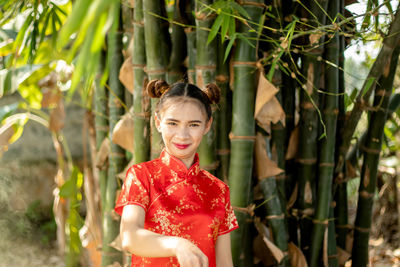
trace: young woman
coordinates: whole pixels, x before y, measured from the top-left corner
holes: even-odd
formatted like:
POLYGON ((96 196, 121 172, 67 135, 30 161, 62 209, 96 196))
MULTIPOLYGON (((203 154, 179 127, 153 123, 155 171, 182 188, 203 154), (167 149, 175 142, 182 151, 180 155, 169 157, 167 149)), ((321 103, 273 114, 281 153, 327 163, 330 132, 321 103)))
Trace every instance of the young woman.
POLYGON ((148 94, 152 97, 160 98, 155 114, 155 124, 162 137, 165 147, 158 159, 134 165, 127 172, 126 179, 115 208, 116 212, 121 215, 121 225, 120 229, 123 249, 132 253, 132 266, 150 266, 159 267, 170 266, 193 267, 226 267, 233 266, 232 262, 230 240, 230 232, 239 227, 230 203, 229 190, 227 185, 206 171, 199 168, 199 158, 196 151, 203 137, 210 129, 212 122, 211 104, 218 103, 220 95, 219 88, 213 84, 207 85, 204 91, 192 84, 182 83, 176 83, 170 87, 165 81, 153 80, 147 86, 148 94))

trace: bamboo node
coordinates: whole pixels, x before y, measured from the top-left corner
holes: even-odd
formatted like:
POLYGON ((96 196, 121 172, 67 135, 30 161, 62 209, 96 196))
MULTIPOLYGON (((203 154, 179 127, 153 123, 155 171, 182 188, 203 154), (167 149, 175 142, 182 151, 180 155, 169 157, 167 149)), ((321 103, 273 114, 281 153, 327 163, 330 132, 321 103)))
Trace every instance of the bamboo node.
POLYGON ((285 214, 283 213, 279 215, 271 215, 264 217, 268 220, 277 219, 283 219, 285 218, 285 214))
POLYGON ((321 221, 322 220, 313 219, 312 222, 316 224, 320 224, 327 225, 329 224, 329 220, 328 219, 321 221))
POLYGON ((354 229, 360 232, 365 233, 369 233, 370 232, 370 228, 359 227, 355 226, 354 229))
POLYGON ((143 28, 144 24, 144 21, 133 21, 132 23, 133 25, 142 26, 143 28))
POLYGON ((141 118, 148 119, 151 117, 151 112, 141 112, 137 113, 134 113, 133 116, 137 118, 141 118))
POLYGON ((112 152, 108 155, 110 155, 110 157, 123 158, 125 157, 125 154, 121 153, 112 152))
POLYGON ((334 163, 330 162, 323 162, 318 165, 321 167, 333 167, 336 165, 334 163))
POLYGON ((277 180, 284 180, 288 178, 290 176, 284 173, 282 173, 275 176, 276 181, 277 180))
POLYGON ((132 68, 135 69, 145 69, 146 65, 144 64, 131 64, 132 68))
POLYGON ((317 161, 317 159, 316 158, 306 159, 300 159, 302 158, 296 160, 296 161, 302 164, 309 165, 315 164, 317 161))
POLYGON ((215 79, 216 79, 216 81, 220 83, 224 83, 228 81, 229 79, 227 75, 226 75, 221 74, 217 75, 215 79))
POLYGON ((195 65, 195 69, 198 70, 214 70, 216 69, 216 65, 195 65))
POLYGON ((216 170, 218 168, 219 164, 218 160, 217 162, 216 160, 214 163, 207 165, 200 166, 204 169, 207 170, 216 170))
POLYGON ((361 192, 360 190, 360 196, 366 199, 371 198, 375 195, 372 193, 367 192, 366 190, 362 190, 361 192))
POLYGON ((238 140, 240 140, 255 141, 256 140, 256 136, 238 136, 234 135, 231 131, 231 133, 229 133, 229 139, 233 140, 237 139, 238 140))
POLYGON ((353 228, 352 225, 348 224, 344 224, 346 225, 336 225, 336 228, 345 229, 352 229, 353 228))
POLYGON ((233 66, 242 65, 254 67, 257 67, 257 62, 249 61, 251 62, 239 61, 233 61, 233 65, 232 63, 233 66))
POLYGON ((166 73, 167 70, 165 68, 157 69, 152 69, 144 68, 145 72, 148 74, 161 74, 166 73))
POLYGON ((229 155, 230 153, 230 149, 218 149, 217 152, 218 155, 229 155))
POLYGON ((265 8, 269 7, 266 4, 262 3, 254 2, 250 1, 246 1, 238 0, 238 3, 241 5, 247 5, 260 7, 265 8))
POLYGON ((361 145, 361 150, 363 150, 363 151, 368 153, 371 154, 379 155, 380 153, 380 149, 374 149, 365 147, 367 146, 361 145))
POLYGON ((234 211, 236 211, 254 216, 254 210, 256 206, 255 204, 250 204, 249 206, 244 208, 245 207, 240 207, 234 206, 232 207, 234 211))

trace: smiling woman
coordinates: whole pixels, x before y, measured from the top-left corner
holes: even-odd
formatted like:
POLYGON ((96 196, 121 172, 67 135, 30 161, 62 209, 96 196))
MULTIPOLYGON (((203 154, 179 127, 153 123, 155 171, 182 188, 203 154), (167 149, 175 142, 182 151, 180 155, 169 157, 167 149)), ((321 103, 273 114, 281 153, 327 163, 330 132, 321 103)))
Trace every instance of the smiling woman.
POLYGON ((134 165, 129 170, 115 209, 117 213, 121 214, 121 235, 123 248, 132 254, 132 266, 183 266, 194 267, 221 266, 226 267, 233 266, 230 245, 230 232, 239 227, 230 202, 229 188, 225 183, 199 167, 199 158, 196 152, 202 138, 209 130, 212 124, 212 117, 211 104, 219 102, 220 90, 215 84, 207 85, 204 91, 192 84, 182 83, 177 83, 170 87, 165 81, 155 80, 148 83, 147 90, 151 97, 161 97, 156 109, 155 118, 155 124, 163 139, 165 147, 158 159, 134 165))

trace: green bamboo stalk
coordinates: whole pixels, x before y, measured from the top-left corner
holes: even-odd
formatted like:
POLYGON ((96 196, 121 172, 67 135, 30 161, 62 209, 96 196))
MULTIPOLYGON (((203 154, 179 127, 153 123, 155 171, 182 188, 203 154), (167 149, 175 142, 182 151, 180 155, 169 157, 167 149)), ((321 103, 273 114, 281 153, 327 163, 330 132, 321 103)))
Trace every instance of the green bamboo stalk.
MULTIPOLYGON (((172 48, 169 66, 168 68, 167 81, 169 84, 174 83, 182 79, 186 70, 183 64, 187 54, 187 47, 186 36, 184 30, 182 26, 176 24, 172 24, 172 35, 171 33, 172 48)), ((179 1, 175 1, 174 10, 173 20, 180 23, 184 23, 180 15, 179 5, 179 1)))
POLYGON ((134 72, 134 91, 133 95, 134 111, 134 162, 135 164, 150 160, 150 105, 150 100, 146 93, 144 93, 145 85, 147 78, 144 68, 146 64, 146 51, 144 39, 143 7, 143 0, 136 0, 134 8, 134 43, 132 55, 132 60, 134 72))
POLYGON ((392 54, 400 39, 400 7, 398 5, 396 13, 392 21, 388 32, 382 42, 382 47, 372 66, 364 83, 357 96, 355 105, 350 114, 346 119, 345 124, 341 133, 343 141, 342 142, 339 149, 339 156, 338 163, 336 167, 337 169, 341 169, 345 163, 346 155, 350 147, 353 134, 359 121, 364 109, 364 103, 368 103, 371 94, 382 74, 390 59, 392 54))
MULTIPOLYGON (((101 77, 103 74, 105 66, 105 57, 107 56, 102 53, 97 78, 95 82, 94 102, 95 114, 95 120, 96 142, 96 149, 98 152, 103 141, 108 135, 109 128, 108 119, 108 92, 103 84, 101 84, 101 77)), ((104 167, 98 169, 100 191, 101 197, 102 213, 105 206, 105 200, 107 180, 107 166, 102 166, 104 167)))
MULTIPOLYGON (((195 12, 196 16, 195 19, 197 28, 196 31, 196 63, 195 67, 196 73, 196 83, 198 87, 202 89, 207 83, 215 83, 217 58, 217 48, 216 39, 215 39, 207 45, 207 42, 209 31, 205 30, 211 28, 214 21, 214 17, 209 15, 205 9, 204 4, 209 5, 213 3, 213 0, 195 1, 195 12)), ((198 149, 200 157, 200 166, 204 169, 212 173, 217 169, 218 164, 216 156, 216 124, 213 124, 210 130, 203 139, 198 149)), ((213 115, 214 118, 218 117, 216 109, 213 115)))
MULTIPOLYGON (((285 221, 285 209, 282 208, 282 206, 278 191, 278 187, 276 177, 258 177, 259 181, 265 200, 268 200, 264 205, 266 209, 266 219, 270 228, 272 232, 274 244, 285 253, 284 257, 278 265, 279 266, 290 266, 290 263, 288 253, 288 236, 285 221)), ((268 142, 266 142, 266 148, 269 154, 271 149, 269 147, 268 142)))
MULTIPOLYGON (((231 201, 233 206, 245 208, 250 204, 251 184, 253 161, 253 152, 255 129, 254 113, 255 101, 255 93, 257 84, 256 79, 256 68, 255 64, 257 60, 256 48, 256 33, 249 31, 249 27, 242 23, 239 24, 238 32, 244 35, 252 45, 241 39, 237 40, 233 63, 234 75, 233 105, 232 116, 233 118, 232 123, 231 152, 229 174, 229 181, 231 192, 231 201)), ((241 212, 235 212, 240 226, 238 230, 231 233, 232 243, 232 255, 235 266, 253 266, 253 260, 251 246, 251 237, 249 231, 249 215, 241 212)), ((248 13, 252 21, 258 22, 263 10, 261 7, 252 5, 243 5, 243 7, 248 13)), ((259 0, 256 3, 263 3, 263 1, 259 0)))
POLYGON ((230 147, 229 132, 231 128, 231 124, 232 110, 231 106, 232 102, 232 93, 229 87, 229 66, 223 62, 224 52, 226 48, 224 44, 223 45, 218 37, 218 49, 217 72, 216 80, 217 84, 221 90, 221 100, 219 106, 219 116, 217 119, 218 122, 217 127, 218 127, 217 134, 217 153, 219 164, 217 172, 217 177, 226 182, 226 184, 228 181, 229 164, 230 152, 230 147))
MULTIPOLYGON (((116 176, 125 168, 125 152, 119 145, 110 142, 109 164, 106 194, 106 198, 103 217, 103 235, 102 258, 101 266, 104 267, 114 264, 115 262, 122 263, 122 254, 118 251, 109 245, 119 234, 119 220, 116 220, 112 215, 115 206, 116 192, 120 185, 119 178, 116 176)), ((123 49, 122 39, 123 31, 121 23, 120 10, 120 3, 118 2, 112 6, 116 18, 114 22, 111 30, 107 37, 108 45, 109 79, 110 90, 108 103, 109 111, 109 137, 111 141, 112 132, 117 122, 124 113, 124 110, 121 102, 124 98, 125 89, 119 80, 119 71, 123 62, 122 48, 123 49)))
POLYGON ((186 36, 187 40, 187 45, 188 65, 188 71, 187 69, 189 83, 195 84, 196 82, 195 61, 196 63, 196 31, 195 31, 191 28, 186 28, 185 31, 186 36))
MULTIPOLYGON (((345 175, 345 165, 339 170, 335 169, 335 185, 336 187, 334 191, 335 196, 334 197, 336 204, 334 210, 336 221, 336 235, 337 245, 343 249, 346 249, 346 242, 348 231, 348 209, 347 188, 347 184, 345 175)), ((339 55, 339 67, 341 70, 339 73, 339 104, 339 111, 337 123, 336 144, 337 149, 335 149, 335 162, 338 162, 339 152, 338 147, 342 141, 342 137, 339 130, 344 127, 344 122, 346 114, 346 110, 344 99, 345 88, 344 73, 344 55, 345 43, 344 36, 340 34, 339 39, 340 50, 339 55)), ((344 10, 344 0, 340 0, 340 13, 343 14, 344 10)))
POLYGON ((352 262, 353 266, 366 266, 368 263, 368 245, 371 223, 373 200, 375 192, 377 177, 377 169, 379 161, 379 156, 381 148, 384 128, 386 120, 389 101, 393 86, 393 82, 397 66, 400 50, 400 46, 397 45, 391 57, 389 67, 385 69, 382 76, 379 80, 378 84, 375 90, 373 109, 370 113, 370 118, 367 136, 365 144, 363 148, 363 163, 361 171, 361 176, 357 212, 354 230, 354 237, 352 253, 352 262))
MULTIPOLYGON (((325 64, 325 88, 324 103, 322 112, 323 122, 325 125, 326 136, 320 141, 319 148, 318 184, 315 215, 313 221, 313 225, 311 249, 310 266, 319 266, 320 262, 320 254, 325 232, 329 221, 329 213, 332 200, 332 185, 335 162, 335 149, 338 103, 339 69, 333 66, 338 66, 339 50, 339 39, 338 34, 332 33, 334 35, 326 45, 326 60, 334 65, 325 64)), ((329 1, 328 16, 335 17, 339 10, 338 1, 329 1)), ((336 241, 332 247, 336 248, 336 241)), ((335 242, 335 239, 330 240, 335 242)))
MULTIPOLYGON (((163 12, 164 4, 160 4, 160 0, 147 0, 143 1, 144 27, 145 39, 147 72, 149 80, 158 79, 166 80, 167 67, 168 63, 166 57, 166 46, 167 48, 165 37, 166 35, 163 31, 163 20, 161 19, 163 12)), ((151 147, 150 158, 154 159, 158 157, 162 149, 162 139, 154 124, 154 119, 151 119, 151 147)), ((155 108, 158 101, 157 99, 152 99, 151 104, 152 116, 154 116, 155 108)))
MULTIPOLYGON (((311 216, 313 212, 316 194, 315 182, 317 170, 316 166, 317 160, 317 148, 319 117, 315 105, 319 104, 319 95, 317 90, 320 86, 322 63, 317 58, 322 57, 324 36, 322 36, 314 46, 316 47, 308 53, 302 56, 302 74, 307 79, 304 83, 304 87, 300 91, 300 114, 299 129, 298 166, 298 171, 297 178, 299 185, 298 206, 300 214, 302 218, 299 223, 301 232, 301 247, 306 257, 309 258, 309 251, 311 243, 311 232, 312 227, 311 216)), ((309 23, 313 26, 324 25, 326 17, 324 10, 327 10, 327 1, 323 0, 309 2, 310 6, 308 8, 311 14, 308 14, 309 18, 309 23)))
POLYGON ((327 250, 328 262, 328 266, 339 266, 337 249, 336 242, 335 225, 335 221, 333 220, 334 214, 334 208, 332 204, 329 209, 329 216, 331 219, 329 220, 328 229, 327 246, 328 246, 327 250))

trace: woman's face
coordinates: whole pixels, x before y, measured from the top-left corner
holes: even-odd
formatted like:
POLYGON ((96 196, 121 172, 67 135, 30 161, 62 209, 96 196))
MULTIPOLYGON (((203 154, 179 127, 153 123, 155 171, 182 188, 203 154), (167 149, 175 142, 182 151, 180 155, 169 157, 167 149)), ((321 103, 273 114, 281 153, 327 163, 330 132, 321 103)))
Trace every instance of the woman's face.
POLYGON ((158 130, 161 133, 164 144, 168 153, 180 159, 188 168, 192 165, 196 151, 203 137, 209 130, 212 123, 212 118, 208 121, 204 111, 200 108, 199 104, 195 103, 194 101, 179 102, 175 104, 173 103, 169 104, 160 114, 155 116, 155 123, 158 130))

